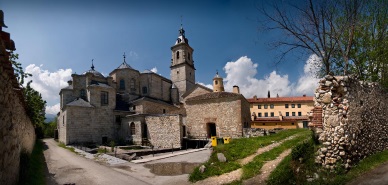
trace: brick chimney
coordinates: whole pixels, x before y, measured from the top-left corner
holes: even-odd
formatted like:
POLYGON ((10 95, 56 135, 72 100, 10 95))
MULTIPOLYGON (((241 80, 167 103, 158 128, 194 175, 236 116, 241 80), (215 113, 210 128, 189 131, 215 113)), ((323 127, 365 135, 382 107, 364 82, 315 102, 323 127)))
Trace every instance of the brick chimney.
POLYGON ((233 93, 241 94, 240 93, 239 86, 235 85, 234 87, 233 85, 233 93))

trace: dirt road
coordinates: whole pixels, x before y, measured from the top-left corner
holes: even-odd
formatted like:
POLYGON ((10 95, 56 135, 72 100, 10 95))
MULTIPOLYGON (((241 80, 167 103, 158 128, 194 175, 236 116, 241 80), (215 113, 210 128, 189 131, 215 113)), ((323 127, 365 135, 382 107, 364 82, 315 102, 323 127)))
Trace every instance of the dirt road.
POLYGON ((95 162, 95 161, 87 159, 58 146, 54 140, 50 139, 45 139, 44 142, 47 146, 47 148, 44 153, 46 160, 49 173, 54 176, 53 181, 58 184, 64 184, 89 185, 91 184, 96 185, 105 185, 109 184, 122 185, 134 184, 139 185, 144 185, 151 184, 128 174, 120 173, 113 169, 95 162))

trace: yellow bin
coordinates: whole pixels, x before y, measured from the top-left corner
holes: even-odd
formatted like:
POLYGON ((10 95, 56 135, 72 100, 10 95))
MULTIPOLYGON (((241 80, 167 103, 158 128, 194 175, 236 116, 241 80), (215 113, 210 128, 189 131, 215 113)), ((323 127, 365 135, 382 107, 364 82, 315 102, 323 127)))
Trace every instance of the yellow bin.
POLYGON ((213 148, 215 146, 217 146, 217 140, 216 136, 212 136, 211 139, 213 148))
POLYGON ((229 143, 231 139, 230 137, 224 137, 224 144, 229 144, 229 143))

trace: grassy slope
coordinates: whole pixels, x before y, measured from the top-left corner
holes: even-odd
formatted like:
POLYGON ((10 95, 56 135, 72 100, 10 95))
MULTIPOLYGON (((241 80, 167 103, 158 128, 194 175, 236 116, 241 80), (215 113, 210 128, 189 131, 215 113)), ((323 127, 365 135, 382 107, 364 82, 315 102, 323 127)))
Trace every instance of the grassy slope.
POLYGON ((286 138, 290 136, 301 132, 305 132, 307 130, 296 129, 294 130, 288 130, 280 132, 278 134, 261 137, 247 138, 233 139, 230 144, 224 145, 220 145, 214 148, 214 150, 209 160, 205 163, 206 169, 204 173, 200 173, 198 166, 194 171, 189 177, 189 179, 192 183, 207 178, 211 176, 215 176, 230 172, 237 169, 242 166, 236 160, 244 158, 256 152, 258 148, 266 146, 273 143, 274 141, 278 141, 286 138), (218 162, 217 153, 223 153, 229 162, 224 163, 218 162))
POLYGON ((19 182, 20 185, 42 185, 46 184, 45 179, 45 170, 44 172, 45 161, 43 153, 43 146, 44 146, 41 140, 36 140, 36 142, 33 150, 31 154, 31 155, 26 154, 22 154, 20 166, 21 170, 19 182))

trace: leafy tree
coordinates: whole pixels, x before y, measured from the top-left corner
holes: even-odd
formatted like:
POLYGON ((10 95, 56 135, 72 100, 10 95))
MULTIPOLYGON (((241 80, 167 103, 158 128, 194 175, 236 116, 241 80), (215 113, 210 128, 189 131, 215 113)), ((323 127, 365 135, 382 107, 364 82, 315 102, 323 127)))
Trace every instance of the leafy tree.
POLYGON ((57 127, 57 116, 54 120, 48 123, 45 123, 44 126, 44 137, 54 137, 54 132, 57 127))
POLYGON ((46 101, 42 99, 42 97, 40 93, 32 88, 31 85, 32 81, 29 81, 26 86, 27 87, 23 87, 24 81, 27 77, 32 76, 31 74, 24 72, 24 71, 20 63, 16 61, 18 58, 18 54, 11 53, 10 60, 13 66, 16 78, 17 78, 19 84, 23 91, 23 93, 27 107, 27 108, 26 112, 35 128, 38 138, 42 138, 43 136, 43 130, 44 126, 45 114, 46 101))

